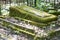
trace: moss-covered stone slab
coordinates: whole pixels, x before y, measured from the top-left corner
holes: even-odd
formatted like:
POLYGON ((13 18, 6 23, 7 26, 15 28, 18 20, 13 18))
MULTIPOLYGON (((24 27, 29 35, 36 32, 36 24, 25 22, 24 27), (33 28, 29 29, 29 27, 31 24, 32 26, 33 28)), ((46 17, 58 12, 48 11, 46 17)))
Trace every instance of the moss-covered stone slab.
POLYGON ((29 20, 41 23, 41 22, 45 23, 53 21, 57 19, 57 16, 51 14, 45 13, 47 12, 40 11, 34 8, 24 5, 25 6, 22 6, 10 7, 10 16, 17 17, 19 17, 29 20))

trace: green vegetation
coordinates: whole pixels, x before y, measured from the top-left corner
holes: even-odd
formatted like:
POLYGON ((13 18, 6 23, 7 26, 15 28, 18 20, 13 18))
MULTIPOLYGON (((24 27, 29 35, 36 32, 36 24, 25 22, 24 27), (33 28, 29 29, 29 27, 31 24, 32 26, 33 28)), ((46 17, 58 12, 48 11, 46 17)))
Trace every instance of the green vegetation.
POLYGON ((49 14, 45 13, 47 12, 40 11, 31 7, 25 6, 26 5, 22 6, 12 7, 10 7, 10 16, 13 17, 18 17, 22 18, 33 21, 40 23, 42 22, 45 23, 56 20, 57 18, 57 16, 49 14))
POLYGON ((60 3, 58 1, 57 5, 55 2, 55 4, 52 2, 47 2, 44 0, 45 1, 41 0, 37 0, 36 3, 36 8, 42 11, 48 12, 48 13, 56 15, 60 15, 60 3))
POLYGON ((36 3, 36 8, 42 11, 48 12, 50 8, 51 9, 54 9, 53 4, 45 1, 46 0, 42 1, 44 0, 37 0, 36 3))
POLYGON ((60 8, 57 12, 57 10, 49 10, 49 12, 48 13, 56 15, 60 15, 60 8))

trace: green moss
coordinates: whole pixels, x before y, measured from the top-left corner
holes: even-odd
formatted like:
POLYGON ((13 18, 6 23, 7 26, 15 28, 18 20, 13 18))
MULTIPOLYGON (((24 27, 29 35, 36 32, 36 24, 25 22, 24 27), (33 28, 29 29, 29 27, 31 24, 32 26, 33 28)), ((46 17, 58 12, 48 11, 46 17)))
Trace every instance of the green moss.
POLYGON ((24 21, 27 23, 29 22, 29 24, 37 26, 42 28, 48 25, 49 24, 44 23, 40 23, 29 20, 17 17, 13 17, 16 19, 24 21))
POLYGON ((18 32, 22 32, 33 36, 35 35, 34 30, 29 29, 22 27, 15 25, 12 24, 8 22, 4 21, 3 20, 3 24, 0 24, 7 28, 9 28, 13 29, 14 32, 14 30, 18 32), (10 25, 12 26, 9 26, 10 25))
POLYGON ((54 10, 49 10, 48 14, 49 13, 55 15, 60 15, 60 11, 54 10))
POLYGON ((45 12, 40 11, 31 7, 25 6, 20 6, 18 7, 10 7, 10 16, 16 17, 20 17, 28 20, 34 21, 40 23, 42 22, 45 23, 56 20, 57 18, 57 16, 49 14, 48 14, 45 12))

